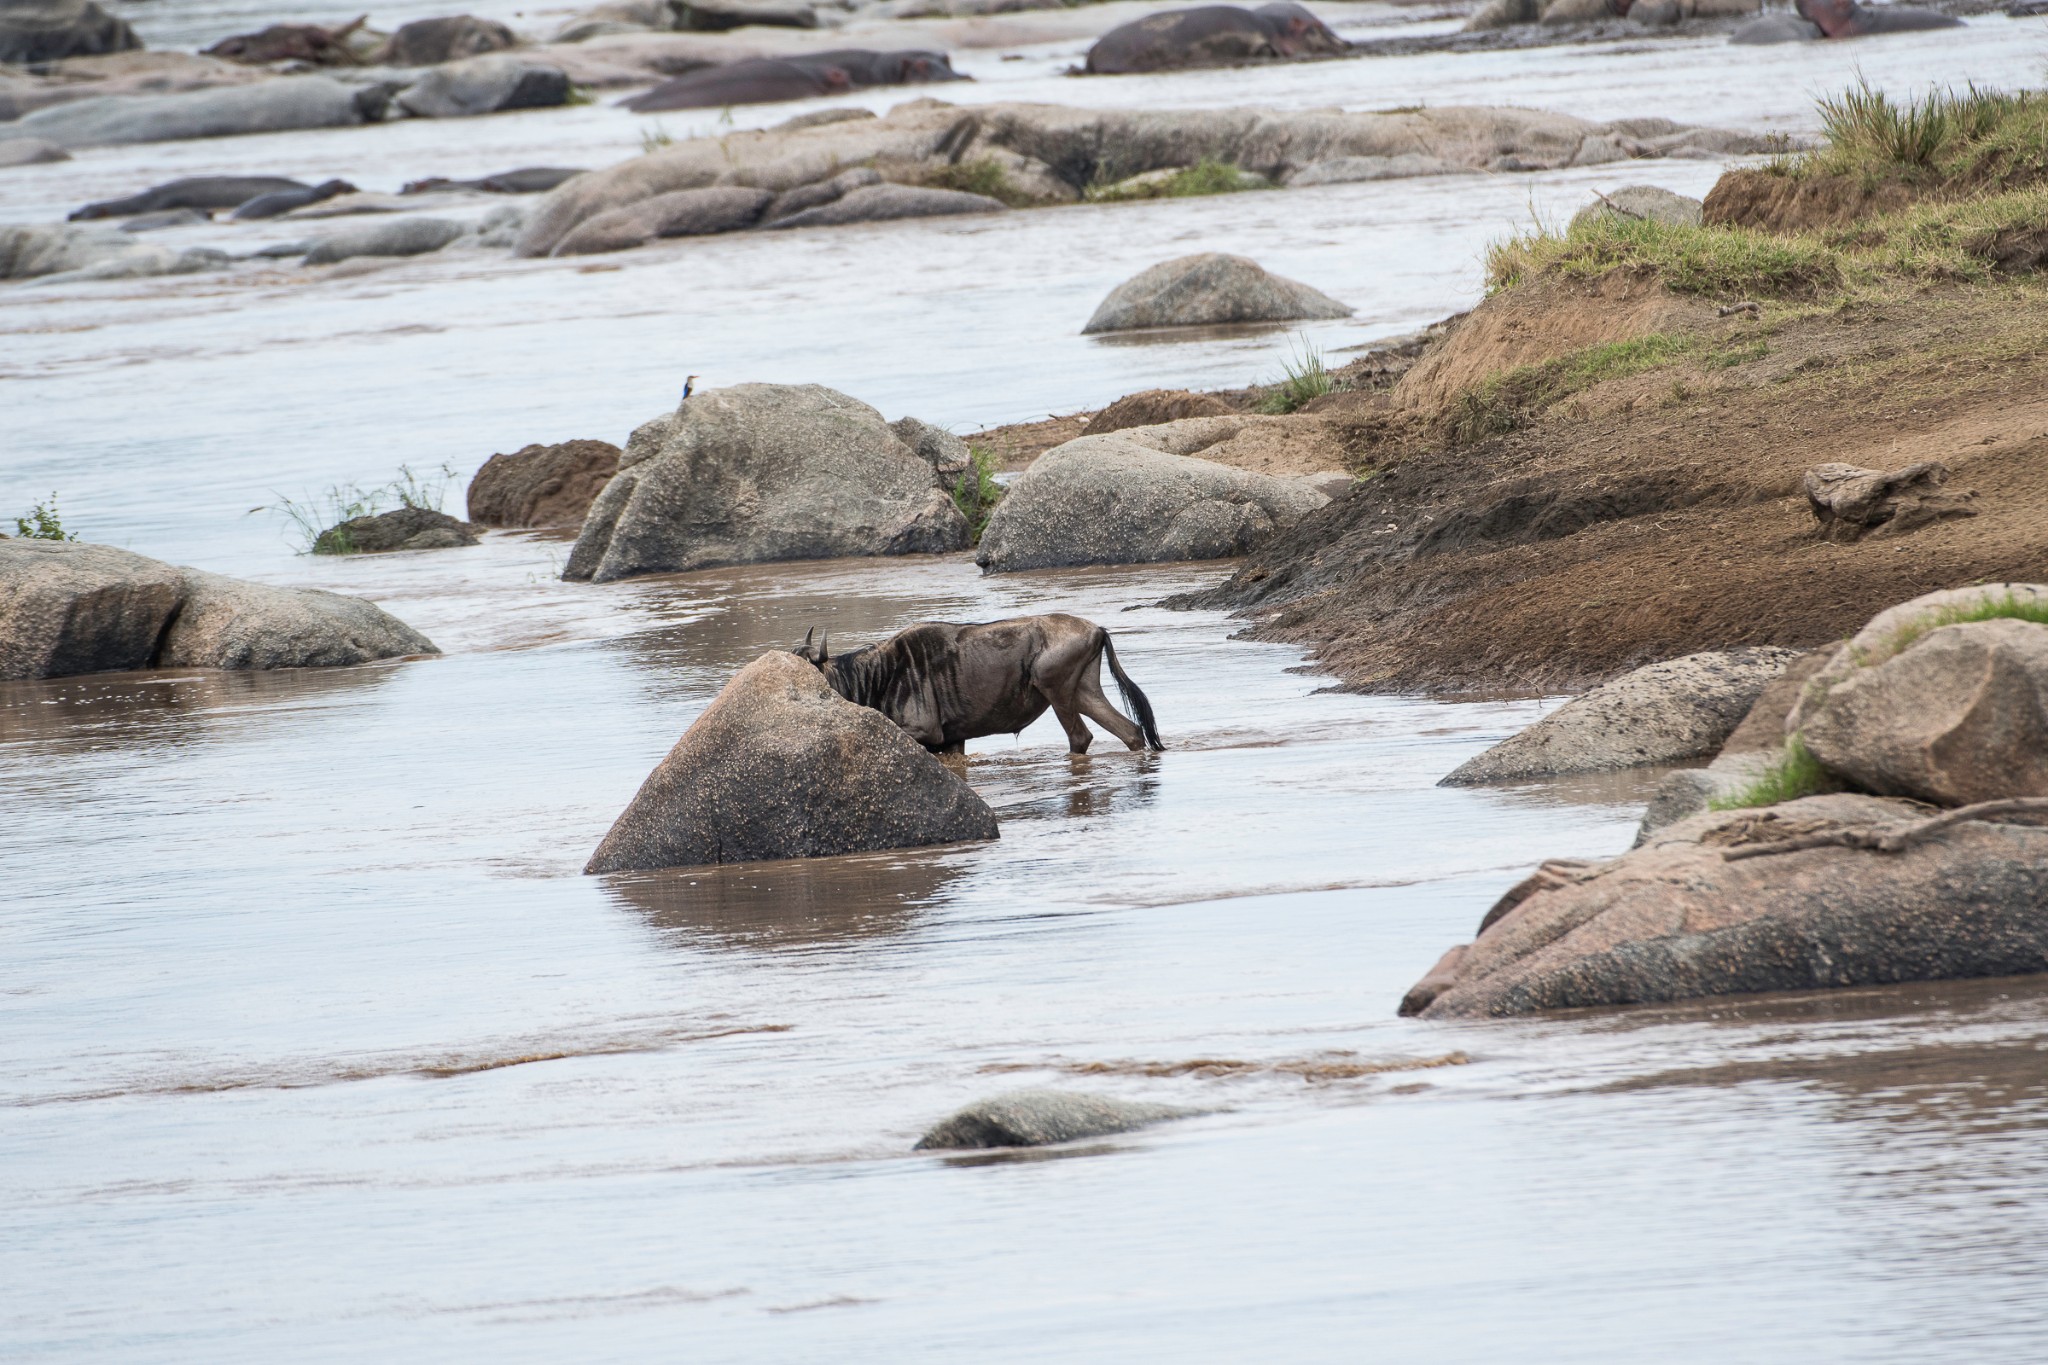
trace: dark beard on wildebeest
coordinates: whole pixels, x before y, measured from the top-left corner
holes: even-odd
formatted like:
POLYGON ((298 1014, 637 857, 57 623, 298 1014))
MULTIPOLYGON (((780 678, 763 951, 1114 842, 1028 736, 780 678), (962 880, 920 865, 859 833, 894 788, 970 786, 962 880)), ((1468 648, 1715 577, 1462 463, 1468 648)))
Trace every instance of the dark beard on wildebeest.
POLYGON ((1093 738, 1082 717, 1101 725, 1130 749, 1163 749, 1149 701, 1121 669, 1107 630, 1071 615, 1049 614, 981 624, 920 623, 887 640, 831 656, 828 637, 814 647, 810 634, 794 652, 816 666, 839 696, 883 713, 933 753, 960 753, 969 738, 1019 731, 1053 708, 1075 753, 1085 753, 1093 738), (1133 720, 1112 706, 1100 686, 1100 667, 1105 658, 1133 720))

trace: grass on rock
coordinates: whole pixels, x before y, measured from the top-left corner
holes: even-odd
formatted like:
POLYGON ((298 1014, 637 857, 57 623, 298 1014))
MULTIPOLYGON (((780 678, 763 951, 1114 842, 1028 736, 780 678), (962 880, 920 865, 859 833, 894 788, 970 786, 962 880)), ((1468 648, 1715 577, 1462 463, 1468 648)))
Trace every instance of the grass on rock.
POLYGON ((62 525, 58 507, 57 495, 54 491, 46 501, 35 504, 26 515, 15 518, 16 533, 20 538, 54 541, 76 541, 80 537, 75 533, 67 533, 62 525))
POLYGON ((955 504, 969 523, 973 542, 978 544, 992 512, 1003 495, 1003 488, 993 479, 998 461, 987 447, 975 445, 970 447, 970 465, 957 479, 953 492, 955 504))
POLYGON ((422 477, 408 465, 400 465, 398 477, 368 490, 352 482, 330 485, 325 491, 302 500, 279 494, 277 502, 250 508, 250 513, 271 512, 284 516, 299 553, 346 555, 355 551, 342 524, 360 517, 373 516, 390 507, 392 500, 401 506, 439 511, 457 471, 445 463, 422 477))
POLYGON ((1781 755, 1752 783, 1728 795, 1710 800, 1707 809, 1719 811, 1768 806, 1835 789, 1835 784, 1797 735, 1787 740, 1781 755))
POLYGON ((1033 207, 1045 202, 1016 183, 1007 170, 994 157, 984 157, 923 171, 918 182, 927 187, 960 191, 995 199, 1011 207, 1033 207))
POLYGON ((1972 604, 1949 607, 1915 618, 1886 641, 1883 653, 1875 658, 1858 661, 1867 665, 1894 657, 1931 632, 1947 626, 2003 619, 2012 619, 2048 626, 2048 602, 2032 599, 2021 599, 2009 592, 2000 597, 1988 598, 1972 604))
POLYGON ((1248 174, 1232 163, 1204 157, 1194 165, 1177 169, 1172 174, 1146 178, 1132 184, 1132 178, 1092 184, 1082 195, 1088 202, 1108 202, 1206 196, 1269 188, 1266 180, 1248 174))

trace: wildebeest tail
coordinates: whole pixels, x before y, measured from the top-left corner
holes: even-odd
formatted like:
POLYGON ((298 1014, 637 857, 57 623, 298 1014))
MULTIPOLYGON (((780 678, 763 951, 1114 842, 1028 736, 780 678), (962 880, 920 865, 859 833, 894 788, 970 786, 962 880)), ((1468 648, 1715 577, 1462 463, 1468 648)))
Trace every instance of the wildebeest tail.
POLYGON ((1149 748, 1155 751, 1163 751, 1165 747, 1157 731, 1155 717, 1149 701, 1143 692, 1120 667, 1109 631, 1101 630, 1103 653, 1120 693, 1125 707, 1139 726, 1149 748))

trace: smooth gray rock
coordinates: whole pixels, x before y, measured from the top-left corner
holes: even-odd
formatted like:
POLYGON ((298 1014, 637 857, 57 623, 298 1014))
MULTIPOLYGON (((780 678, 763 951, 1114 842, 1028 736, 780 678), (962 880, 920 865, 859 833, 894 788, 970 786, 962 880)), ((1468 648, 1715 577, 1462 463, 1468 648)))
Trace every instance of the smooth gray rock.
POLYGON ((1460 168, 1439 157, 1416 153, 1401 153, 1389 156, 1344 156, 1311 163, 1291 173, 1284 182, 1291 189, 1327 184, 1368 182, 1386 179, 1451 174, 1460 168))
POLYGON ((1569 226, 1575 229, 1587 223, 1609 217, 1650 221, 1673 226, 1701 226, 1704 206, 1701 201, 1652 185, 1629 185, 1596 197, 1573 216, 1569 226))
POLYGON ((782 218, 836 201, 854 190, 883 183, 881 175, 870 167, 856 167, 822 180, 798 186, 777 195, 762 215, 763 223, 772 223, 782 218))
POLYGON ((2048 797, 2048 625, 2017 619, 1996 619, 1937 627, 1887 659, 1859 668, 1832 684, 1803 714, 1799 736, 1822 766, 1861 790, 1952 806, 2017 797, 2048 797))
POLYGON ((854 189, 831 202, 790 214, 765 225, 774 229, 840 225, 898 219, 1006 212, 1008 207, 999 200, 966 192, 884 183, 854 189))
POLYGON ((131 251, 138 244, 115 229, 64 224, 0 226, 0 279, 25 279, 73 271, 131 251))
POLYGON ((1763 647, 1728 651, 1708 651, 1644 666, 1577 697, 1526 729, 1467 761, 1439 782, 1447 787, 1575 773, 1609 771, 1712 755, 1738 726, 1769 682, 1783 672, 1799 651, 1763 647))
POLYGON ((140 278, 162 275, 196 273, 223 268, 231 262, 228 254, 215 248, 192 247, 178 249, 158 244, 134 242, 128 251, 103 258, 81 267, 45 276, 35 282, 41 285, 56 285, 77 282, 140 278))
POLYGON ((1211 252, 1178 258, 1153 266, 1117 287, 1105 299, 1083 329, 1084 334, 1164 327, 1342 318, 1354 310, 1304 284, 1271 274, 1247 257, 1211 252))
POLYGON ((0 140, 0 169, 39 164, 48 164, 70 160, 71 154, 55 143, 40 137, 13 137, 0 140))
POLYGON ((121 222, 118 230, 130 234, 143 233, 206 223, 210 221, 209 215, 194 209, 176 208, 141 214, 121 222))
POLYGON ((474 526, 432 508, 403 507, 387 512, 352 518, 322 532, 312 547, 312 553, 336 555, 418 551, 473 546, 480 543, 474 526))
POLYGON ((427 638, 365 599, 314 589, 290 589, 243 581, 204 571, 185 569, 185 600, 164 640, 157 667, 200 667, 230 670, 347 666, 394 657, 440 653, 427 638))
POLYGON ((567 74, 558 68, 510 54, 496 53, 438 66, 398 93, 396 103, 413 116, 432 118, 469 117, 521 109, 562 106, 568 102, 571 87, 567 74))
POLYGON ((15 122, 12 132, 44 139, 69 148, 166 141, 357 125, 381 118, 386 99, 380 88, 351 86, 324 76, 298 76, 243 85, 156 96, 102 96, 38 110, 15 122))
POLYGON ((831 690, 815 667, 791 653, 778 651, 760 656, 732 679, 650 775, 605 837, 584 870, 593 873, 833 855, 999 837, 994 813, 968 784, 877 711, 846 701, 831 690))
POLYGON ((474 239, 479 248, 508 249, 515 244, 528 216, 526 210, 514 205, 503 205, 488 212, 476 225, 474 239))
POLYGON ((147 668, 152 664, 167 625, 183 600, 184 584, 178 568, 110 546, 8 537, 0 540, 0 679, 28 679, 147 668))
POLYGON ((914 1150, 945 1150, 1040 1146, 1127 1132, 1168 1120, 1191 1116, 1197 1111, 1158 1104, 1129 1101, 1103 1095, 1042 1090, 1022 1090, 999 1095, 969 1105, 926 1131, 914 1150))
POLYGON ((988 572, 1091 564, 1161 562, 1220 558, 1245 554, 1274 533, 1329 502, 1326 496, 1300 481, 1247 472, 1202 459, 1162 452, 1123 432, 1077 438, 1039 457, 1008 489, 984 530, 976 560, 988 572))
POLYGON ((2048 960, 2048 829, 2015 824, 1964 822, 1894 854, 1832 846, 1728 861, 1723 852, 1844 828, 1875 834, 1929 815, 1929 807, 1892 799, 1837 792, 1768 807, 1701 814, 1653 834, 1646 845, 1603 865, 1581 865, 1489 918, 1472 943, 1451 949, 1401 1003, 1401 1013, 1431 1018, 1504 1017, 1554 1009, 1648 1003, 1749 992, 1832 988, 2043 972, 2048 960))
POLYGON ((0 8, 0 63, 23 65, 139 49, 144 45, 127 23, 89 0, 7 0, 0 8))
POLYGON ((632 433, 616 475, 594 502, 562 576, 571 580, 611 581, 632 575, 781 560, 941 552, 966 548, 972 533, 949 495, 934 487, 932 468, 897 437, 873 408, 823 386, 748 384, 699 394, 632 433))
POLYGON ((355 257, 406 257, 438 251, 465 234, 465 225, 451 220, 420 217, 372 222, 346 228, 317 240, 305 254, 304 263, 310 265, 332 264, 355 257))
POLYGON ((656 238, 715 234, 751 227, 762 215, 774 196, 764 190, 734 186, 721 186, 671 192, 595 216, 579 225, 553 249, 553 256, 595 254, 636 248, 656 238))

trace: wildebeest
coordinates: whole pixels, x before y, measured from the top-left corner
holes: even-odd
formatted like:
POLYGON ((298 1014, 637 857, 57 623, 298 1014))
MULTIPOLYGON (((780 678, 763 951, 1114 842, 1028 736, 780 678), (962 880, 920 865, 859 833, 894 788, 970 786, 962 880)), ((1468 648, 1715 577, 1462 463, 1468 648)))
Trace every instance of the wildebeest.
POLYGON ((966 80, 952 69, 945 53, 921 51, 881 52, 865 50, 837 50, 772 58, 752 58, 701 68, 680 75, 622 102, 622 107, 641 112, 775 102, 823 96, 876 86, 966 80))
POLYGON ((814 645, 810 633, 794 653, 815 665, 839 696, 882 712, 933 753, 961 753, 968 738, 1021 731, 1051 707, 1066 733, 1072 753, 1086 753, 1093 737, 1082 718, 1092 719, 1131 749, 1164 749, 1148 699, 1121 669, 1109 631, 1072 615, 1046 614, 980 624, 919 623, 882 642, 831 655, 828 636, 814 645), (1134 723, 1111 704, 1100 687, 1100 664, 1106 660, 1134 723))
POLYGON ((1254 10, 1228 5, 1213 5, 1146 16, 1111 29, 1089 51, 1083 69, 1091 74, 1120 74, 1212 66, 1344 51, 1347 44, 1302 5, 1282 2, 1263 5, 1254 10))

